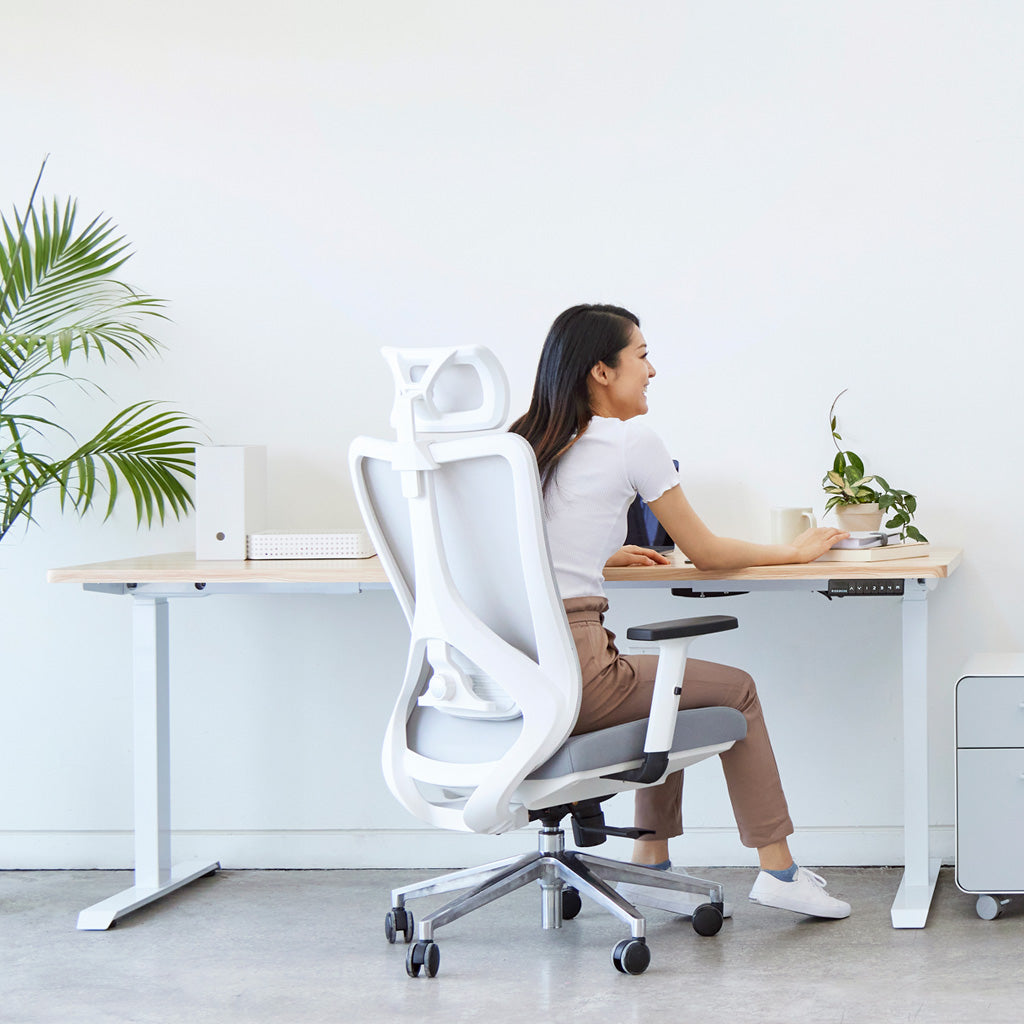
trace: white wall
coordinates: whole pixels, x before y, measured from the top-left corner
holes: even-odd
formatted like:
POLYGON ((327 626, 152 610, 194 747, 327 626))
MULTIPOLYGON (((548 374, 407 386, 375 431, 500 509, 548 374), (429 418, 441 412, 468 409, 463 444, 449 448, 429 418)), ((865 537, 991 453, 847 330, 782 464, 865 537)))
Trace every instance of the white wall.
MULTIPOLYGON (((0 153, 0 204, 23 204, 42 155, 51 153, 43 192, 79 198, 82 214, 110 213, 137 248, 125 278, 172 301, 163 361, 95 373, 119 402, 165 397, 200 418, 213 442, 268 445, 274 525, 304 529, 357 521, 343 457, 355 434, 386 432, 390 390, 380 345, 486 342, 504 359, 522 409, 545 330, 556 313, 579 300, 622 302, 640 313, 657 368, 651 418, 681 460, 688 495, 715 530, 765 540, 771 504, 822 503, 818 482, 832 455, 825 415, 839 390, 844 437, 884 477, 919 494, 921 527, 936 543, 964 545, 965 564, 931 599, 932 818, 941 852, 952 852, 952 682, 969 652, 1024 649, 1017 567, 1017 393, 1022 374, 1024 8, 1014 2, 660 2, 630 10, 616 2, 459 3, 184 0, 171 7, 116 0, 40 0, 4 15, 4 145, 0 153)), ((391 594, 348 598, 219 598, 173 606, 174 821, 178 854, 219 856, 228 865, 446 864, 484 856, 502 842, 429 833, 398 809, 379 779, 378 744, 401 662, 405 628, 391 594)), ((0 867, 127 865, 132 857, 128 602, 44 582, 47 567, 191 547, 192 523, 138 532, 127 510, 109 524, 60 517, 50 502, 34 528, 0 548, 0 867)), ((898 862, 901 780, 897 605, 762 594, 714 606, 740 616, 742 631, 705 642, 701 655, 742 664, 757 675, 799 833, 794 850, 807 863, 898 862)), ((717 765, 691 772, 679 862, 744 863, 717 765)), ((615 595, 612 627, 693 610, 651 593, 615 595)), ((82 435, 113 407, 73 400, 82 435)))

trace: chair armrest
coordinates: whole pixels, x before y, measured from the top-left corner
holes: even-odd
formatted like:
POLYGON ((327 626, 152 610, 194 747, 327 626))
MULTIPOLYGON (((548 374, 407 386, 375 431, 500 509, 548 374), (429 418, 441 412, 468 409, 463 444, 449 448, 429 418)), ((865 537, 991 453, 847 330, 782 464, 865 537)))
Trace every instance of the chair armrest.
POLYGON ((635 640, 660 641, 686 637, 692 637, 725 631, 737 628, 738 622, 735 617, 717 615, 673 620, 632 627, 627 630, 627 638, 635 640))
POLYGON ((659 660, 644 747, 645 754, 641 767, 608 777, 646 784, 656 782, 665 772, 674 736, 675 724, 689 644, 697 637, 738 628, 738 620, 730 616, 706 616, 650 624, 628 628, 627 635, 628 639, 656 641, 660 643, 659 660))

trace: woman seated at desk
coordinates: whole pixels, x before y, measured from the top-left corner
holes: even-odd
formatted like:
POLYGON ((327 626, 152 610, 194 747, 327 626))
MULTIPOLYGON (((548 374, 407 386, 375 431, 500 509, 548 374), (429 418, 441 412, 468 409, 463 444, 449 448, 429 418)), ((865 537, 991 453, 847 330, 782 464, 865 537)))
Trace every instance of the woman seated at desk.
MULTIPOLYGON (((541 354, 529 411, 511 426, 535 449, 544 493, 545 517, 555 574, 578 651, 583 679, 582 705, 574 732, 581 733, 649 717, 658 658, 654 655, 622 656, 602 621, 608 606, 603 587, 603 566, 652 565, 669 561, 657 552, 635 546, 623 547, 628 507, 639 492, 672 539, 698 569, 726 571, 750 566, 811 562, 847 534, 831 528, 810 528, 789 545, 764 545, 715 536, 690 507, 665 444, 639 419, 648 411, 647 388, 655 373, 637 317, 621 307, 583 304, 564 311, 551 326, 541 354)), ((748 736, 720 756, 742 844, 757 850, 760 868, 749 897, 755 903, 818 917, 845 918, 850 905, 827 894, 823 878, 794 863, 787 840, 794 831, 753 679, 740 669, 688 658, 679 707, 731 706, 745 714, 748 736)), ((633 862, 670 869, 668 840, 681 834, 682 772, 676 772, 657 786, 636 790, 635 825, 654 834, 634 842, 633 862)), ((620 885, 620 892, 633 902, 686 914, 701 900, 682 893, 635 885, 620 885)))

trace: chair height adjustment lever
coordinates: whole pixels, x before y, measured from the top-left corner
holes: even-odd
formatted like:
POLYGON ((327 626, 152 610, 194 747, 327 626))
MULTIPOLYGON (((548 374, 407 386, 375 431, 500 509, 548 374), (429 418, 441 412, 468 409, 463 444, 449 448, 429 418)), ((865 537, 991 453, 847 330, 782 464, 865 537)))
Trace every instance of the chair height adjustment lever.
POLYGON ((599 845, 609 836, 621 837, 633 840, 637 840, 649 835, 655 835, 655 830, 632 827, 620 827, 603 825, 599 827, 587 826, 573 820, 574 838, 577 846, 599 845))
POLYGON ((668 751, 646 752, 641 765, 637 768, 618 773, 603 775, 602 778, 645 784, 655 783, 664 774, 668 766, 668 751))

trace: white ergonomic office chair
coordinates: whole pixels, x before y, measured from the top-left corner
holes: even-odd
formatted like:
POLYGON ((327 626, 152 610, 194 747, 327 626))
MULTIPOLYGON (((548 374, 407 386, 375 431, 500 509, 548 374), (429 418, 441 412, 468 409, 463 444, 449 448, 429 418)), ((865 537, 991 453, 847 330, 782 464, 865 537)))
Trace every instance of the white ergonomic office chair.
POLYGON ((436 929, 534 880, 542 887, 542 927, 556 929, 579 912, 581 891, 630 926, 631 936, 614 947, 613 962, 622 973, 639 974, 649 965, 644 918, 608 882, 625 881, 707 895, 691 919, 697 932, 712 936, 722 927, 723 889, 716 883, 565 850, 561 820, 571 816, 577 846, 598 845, 609 834, 637 837, 637 830, 605 828, 600 802, 618 792, 656 783, 670 773, 725 750, 746 734, 745 719, 733 708, 678 711, 679 688, 691 637, 736 627, 735 618, 714 615, 629 629, 629 638, 662 641, 651 718, 571 737, 581 698, 581 672, 563 606, 554 581, 541 512, 541 494, 535 456, 523 438, 500 429, 509 407, 506 377, 495 356, 482 346, 455 349, 384 349, 397 389, 392 419, 397 441, 356 438, 350 449, 350 466, 362 515, 412 630, 406 673, 384 740, 383 769, 389 788, 411 814, 445 829, 497 834, 540 820, 538 851, 394 890, 384 926, 389 941, 413 939, 414 922, 405 902, 416 896, 470 890, 421 920, 406 962, 408 974, 435 976, 439 963, 436 929))

